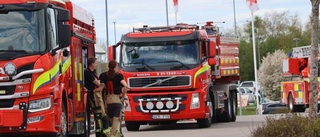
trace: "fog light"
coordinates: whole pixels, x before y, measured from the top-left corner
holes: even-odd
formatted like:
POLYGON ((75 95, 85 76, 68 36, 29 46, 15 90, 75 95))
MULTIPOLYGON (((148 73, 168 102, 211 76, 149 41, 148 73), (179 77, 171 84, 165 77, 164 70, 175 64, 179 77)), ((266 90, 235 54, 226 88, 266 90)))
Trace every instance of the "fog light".
POLYGON ((175 104, 171 101, 167 101, 166 103, 166 107, 169 109, 172 109, 174 105, 175 104))
POLYGON ((152 102, 147 102, 146 107, 146 108, 150 110, 153 109, 154 105, 152 102))
POLYGON ((156 103, 156 106, 159 110, 163 108, 164 106, 163 102, 159 101, 156 103))
POLYGON ((37 117, 28 118, 27 121, 28 124, 38 122, 44 119, 44 116, 35 116, 37 117))

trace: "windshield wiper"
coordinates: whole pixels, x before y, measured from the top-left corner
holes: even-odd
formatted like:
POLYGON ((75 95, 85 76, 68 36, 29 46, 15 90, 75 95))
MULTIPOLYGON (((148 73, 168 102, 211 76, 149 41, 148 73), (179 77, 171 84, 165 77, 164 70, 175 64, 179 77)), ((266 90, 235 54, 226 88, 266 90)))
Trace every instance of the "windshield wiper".
POLYGON ((152 70, 156 70, 155 69, 144 62, 144 60, 138 62, 126 63, 127 64, 142 64, 142 65, 147 67, 152 70))
POLYGON ((188 69, 190 69, 190 68, 180 61, 178 60, 169 60, 165 61, 157 62, 159 63, 168 63, 177 62, 181 64, 183 68, 184 67, 188 69))
POLYGON ((22 53, 29 53, 25 50, 0 50, 0 52, 6 52, 17 53, 15 52, 22 53))

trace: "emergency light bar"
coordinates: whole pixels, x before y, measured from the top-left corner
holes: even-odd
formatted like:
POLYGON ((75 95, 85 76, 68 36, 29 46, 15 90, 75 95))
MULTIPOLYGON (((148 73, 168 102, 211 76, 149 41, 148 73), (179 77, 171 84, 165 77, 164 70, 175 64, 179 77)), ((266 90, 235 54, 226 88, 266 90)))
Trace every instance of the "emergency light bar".
POLYGON ((144 32, 161 32, 166 31, 179 30, 179 31, 183 29, 199 29, 199 26, 195 25, 182 24, 178 24, 175 26, 167 26, 153 27, 149 27, 146 25, 143 26, 143 28, 133 28, 133 32, 137 31, 144 32))
MULTIPOLYGON (((295 58, 308 58, 311 54, 311 46, 309 45, 310 46, 297 47, 293 48, 292 57, 295 58)), ((320 49, 318 45, 318 56, 320 55, 319 53, 320 49)))

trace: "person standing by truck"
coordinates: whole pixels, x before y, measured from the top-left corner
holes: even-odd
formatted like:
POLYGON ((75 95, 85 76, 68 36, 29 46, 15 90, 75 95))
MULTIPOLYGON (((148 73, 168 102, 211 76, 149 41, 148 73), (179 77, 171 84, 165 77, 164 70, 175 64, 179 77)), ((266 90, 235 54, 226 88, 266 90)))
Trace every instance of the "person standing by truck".
POLYGON ((111 60, 108 65, 109 69, 106 73, 102 73, 99 77, 101 81, 101 83, 104 83, 106 87, 105 89, 106 97, 105 101, 107 105, 107 111, 108 115, 111 120, 112 126, 109 134, 113 137, 119 137, 121 136, 120 129, 121 120, 120 118, 122 109, 121 94, 122 92, 125 101, 127 98, 126 93, 128 89, 128 86, 126 82, 125 82, 122 74, 118 72, 118 64, 115 60, 111 60))
POLYGON ((91 57, 87 60, 88 68, 84 71, 85 81, 85 89, 88 93, 88 96, 91 109, 92 110, 94 114, 94 118, 96 123, 96 136, 98 137, 102 135, 103 133, 102 131, 109 128, 109 121, 106 113, 105 108, 104 102, 102 96, 102 91, 105 86, 102 82, 101 84, 100 81, 95 71, 97 66, 97 59, 93 57, 91 57))

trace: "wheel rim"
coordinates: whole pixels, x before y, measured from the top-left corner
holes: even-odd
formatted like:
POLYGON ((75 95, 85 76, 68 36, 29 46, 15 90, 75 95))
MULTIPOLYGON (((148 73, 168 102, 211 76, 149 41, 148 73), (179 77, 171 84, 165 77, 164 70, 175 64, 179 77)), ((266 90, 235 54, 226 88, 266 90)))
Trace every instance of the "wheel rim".
POLYGON ((62 136, 66 136, 67 128, 67 121, 65 112, 62 112, 61 119, 61 134, 62 136))

